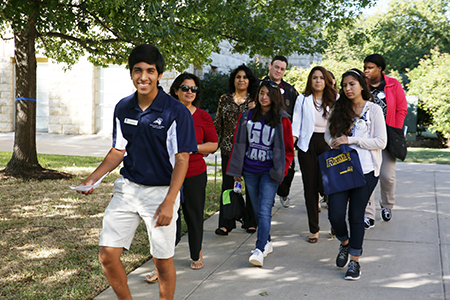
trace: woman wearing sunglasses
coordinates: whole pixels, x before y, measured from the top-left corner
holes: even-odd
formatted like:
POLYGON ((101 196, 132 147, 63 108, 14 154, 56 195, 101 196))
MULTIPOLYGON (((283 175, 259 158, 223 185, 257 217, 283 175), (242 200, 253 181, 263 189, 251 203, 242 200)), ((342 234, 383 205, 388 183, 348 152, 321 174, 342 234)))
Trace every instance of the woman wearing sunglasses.
POLYGON ((283 108, 283 99, 278 85, 270 80, 263 80, 260 85, 257 94, 255 108, 241 114, 237 125, 234 142, 228 165, 227 174, 234 177, 235 181, 240 181, 243 174, 258 224, 257 240, 255 249, 249 259, 250 263, 256 266, 263 267, 264 257, 273 251, 270 235, 271 215, 275 197, 279 184, 284 178, 294 157, 294 149, 291 123, 288 115, 283 108))
MULTIPOLYGON (((218 144, 217 136, 212 119, 208 113, 202 109, 198 108, 200 100, 200 82, 198 77, 193 74, 187 73, 183 73, 175 79, 170 89, 170 95, 184 104, 188 108, 192 115, 194 122, 198 151, 195 153, 190 154, 188 170, 183 185, 183 192, 184 200, 181 205, 188 231, 188 239, 190 252, 190 256, 192 260, 191 269, 199 269, 203 268, 202 246, 203 232, 203 222, 205 198, 205 192, 207 181, 206 165, 203 157, 217 150, 218 144)), ((181 230, 181 220, 179 216, 177 226, 178 238, 181 230)))
MULTIPOLYGON (((226 175, 226 169, 233 144, 234 133, 239 115, 243 112, 255 107, 254 101, 256 90, 258 86, 258 81, 251 70, 244 63, 231 72, 228 84, 229 93, 221 96, 219 102, 217 113, 214 123, 217 133, 221 153, 222 171, 222 192, 228 189, 233 189, 234 183, 233 177, 226 175)), ((246 205, 243 228, 249 233, 254 233, 256 230, 256 223, 248 193, 246 191, 246 205)), ((224 219, 223 214, 222 201, 220 201, 219 226, 215 232, 218 235, 227 235, 232 229, 236 228, 235 220, 228 220, 224 219)))

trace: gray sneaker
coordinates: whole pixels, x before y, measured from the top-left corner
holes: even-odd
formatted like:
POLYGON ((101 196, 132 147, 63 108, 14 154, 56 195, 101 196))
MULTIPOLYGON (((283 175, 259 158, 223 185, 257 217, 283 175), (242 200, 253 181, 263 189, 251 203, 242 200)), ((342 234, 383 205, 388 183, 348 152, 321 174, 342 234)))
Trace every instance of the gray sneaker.
POLYGON ((280 196, 280 202, 283 207, 288 208, 289 206, 290 198, 288 196, 284 197, 280 196))

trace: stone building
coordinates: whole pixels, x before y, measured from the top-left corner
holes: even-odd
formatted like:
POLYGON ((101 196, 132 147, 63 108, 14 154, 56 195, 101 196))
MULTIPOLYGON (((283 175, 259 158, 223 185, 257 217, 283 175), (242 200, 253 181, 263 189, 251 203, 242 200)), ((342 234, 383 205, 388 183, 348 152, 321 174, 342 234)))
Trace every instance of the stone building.
MULTIPOLYGON (((36 128, 38 132, 45 132, 53 134, 110 134, 112 130, 114 105, 122 98, 134 92, 134 87, 130 79, 129 70, 124 66, 111 65, 107 68, 96 67, 83 58, 69 70, 64 71, 64 64, 59 64, 48 58, 37 56, 37 121, 36 128)), ((12 42, 0 41, 0 132, 10 132, 14 131, 15 88, 14 49, 12 42)), ((231 69, 250 60, 249 55, 231 54, 231 45, 225 41, 221 45, 221 53, 215 53, 211 55, 212 62, 201 69, 196 69, 192 67, 187 70, 200 76, 207 71, 227 73, 231 69)), ((314 61, 319 60, 319 56, 294 55, 289 58, 291 66, 308 67, 314 61)), ((165 71, 160 84, 167 93, 173 80, 178 74, 172 71, 165 71)))

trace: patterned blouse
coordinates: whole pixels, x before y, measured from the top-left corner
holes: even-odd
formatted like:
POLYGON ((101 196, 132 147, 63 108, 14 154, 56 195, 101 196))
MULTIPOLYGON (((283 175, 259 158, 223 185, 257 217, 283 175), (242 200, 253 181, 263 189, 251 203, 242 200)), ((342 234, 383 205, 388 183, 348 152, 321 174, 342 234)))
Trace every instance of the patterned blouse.
POLYGON ((248 95, 244 102, 238 106, 234 100, 232 94, 225 94, 220 97, 219 102, 218 108, 216 116, 214 123, 217 133, 218 138, 218 142, 222 155, 230 156, 230 155, 233 144, 234 135, 237 122, 240 114, 248 109, 248 105, 252 100, 248 95))

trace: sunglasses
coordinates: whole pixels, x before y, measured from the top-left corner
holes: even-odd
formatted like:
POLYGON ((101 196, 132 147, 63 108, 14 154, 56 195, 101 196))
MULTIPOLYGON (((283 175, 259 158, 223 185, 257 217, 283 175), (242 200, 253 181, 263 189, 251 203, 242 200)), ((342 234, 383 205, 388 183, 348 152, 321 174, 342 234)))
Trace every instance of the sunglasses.
POLYGON ((268 85, 273 88, 278 89, 280 88, 278 84, 269 79, 265 79, 260 82, 260 85, 268 85))
POLYGON ((262 81, 261 80, 260 85, 268 85, 273 88, 275 89, 279 89, 282 95, 285 91, 276 83, 273 81, 269 79, 266 79, 262 81))
POLYGON ((182 85, 181 87, 180 85, 180 89, 184 92, 188 92, 190 89, 192 93, 197 93, 199 89, 199 87, 197 86, 192 86, 190 87, 186 85, 182 85))

